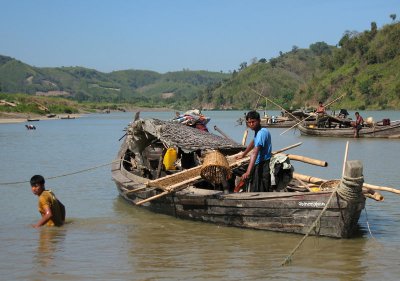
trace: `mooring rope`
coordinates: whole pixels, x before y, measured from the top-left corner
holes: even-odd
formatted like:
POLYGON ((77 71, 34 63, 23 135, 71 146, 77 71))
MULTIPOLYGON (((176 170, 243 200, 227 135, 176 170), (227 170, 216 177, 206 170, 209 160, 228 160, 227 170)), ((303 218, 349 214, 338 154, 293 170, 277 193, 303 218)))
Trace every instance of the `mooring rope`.
MULTIPOLYGON (((63 177, 81 173, 89 171, 94 170, 101 167, 107 166, 120 161, 120 159, 116 159, 111 162, 104 164, 99 165, 81 170, 65 174, 50 177, 46 177, 46 180, 48 180, 63 177)), ((28 183, 31 181, 27 180, 26 181, 12 182, 10 182, 0 183, 0 185, 12 185, 19 184, 28 183)))
POLYGON ((334 195, 337 194, 344 199, 350 201, 358 199, 362 193, 362 187, 364 180, 363 176, 355 178, 351 178, 349 177, 343 176, 341 182, 337 187, 333 188, 332 193, 325 206, 320 213, 306 234, 292 251, 285 259, 281 266, 287 265, 291 260, 292 257, 297 250, 302 244, 312 231, 317 225, 319 223, 322 216, 327 209, 334 195))
POLYGON ((364 207, 366 218, 366 222, 369 233, 374 240, 377 241, 372 233, 372 231, 371 231, 369 222, 368 217, 367 210, 366 206, 364 207))
POLYGON ((328 200, 325 206, 316 219, 308 231, 305 235, 291 252, 285 259, 284 262, 282 262, 281 266, 287 265, 291 260, 292 257, 297 250, 302 244, 309 235, 314 228, 316 227, 319 222, 320 219, 324 213, 327 209, 334 195, 337 193, 336 188, 334 188, 331 195, 328 200))

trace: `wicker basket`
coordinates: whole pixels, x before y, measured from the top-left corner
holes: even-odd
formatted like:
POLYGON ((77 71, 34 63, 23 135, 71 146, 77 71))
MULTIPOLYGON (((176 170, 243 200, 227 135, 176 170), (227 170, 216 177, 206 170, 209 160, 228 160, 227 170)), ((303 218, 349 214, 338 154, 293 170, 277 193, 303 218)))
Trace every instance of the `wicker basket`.
POLYGON ((329 180, 325 182, 320 185, 320 190, 323 191, 328 191, 336 187, 340 184, 340 180, 329 180))
POLYGON ((231 177, 231 171, 229 167, 229 164, 227 160, 224 155, 217 151, 211 151, 205 155, 200 173, 201 177, 215 184, 220 184, 227 180, 231 177))

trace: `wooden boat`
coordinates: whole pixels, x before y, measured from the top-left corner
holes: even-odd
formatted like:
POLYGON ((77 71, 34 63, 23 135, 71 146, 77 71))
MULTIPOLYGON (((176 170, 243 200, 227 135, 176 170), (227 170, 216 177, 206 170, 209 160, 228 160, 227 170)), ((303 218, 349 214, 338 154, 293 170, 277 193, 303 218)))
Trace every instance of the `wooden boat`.
MULTIPOLYGON (((282 189, 286 192, 234 192, 235 186, 234 177, 243 174, 247 168, 248 158, 239 160, 234 156, 245 148, 228 139, 180 124, 154 119, 136 119, 126 129, 126 135, 112 167, 112 176, 120 195, 131 204, 141 206, 153 212, 171 215, 178 218, 194 220, 229 226, 292 233, 304 234, 313 229, 310 234, 341 238, 352 237, 357 229, 357 223, 366 199, 362 194, 360 181, 346 192, 339 193, 343 180, 336 191, 329 189, 318 192, 309 192, 310 189, 304 187, 304 182, 293 179, 282 189), (177 148, 183 168, 165 170, 168 149, 177 148), (212 155, 217 150, 227 161, 227 166, 210 164, 208 155, 212 155), (210 167, 215 169, 214 178, 205 175, 204 171, 210 167), (202 156, 208 150, 202 164, 198 164, 198 155, 202 156), (229 180, 225 181, 229 174, 233 174, 229 180), (219 174, 221 182, 215 181, 219 174), (351 197, 343 195, 351 193, 351 197)), ((358 161, 349 161, 346 170, 347 179, 352 178, 362 179, 362 164, 358 161)))
POLYGON ((270 116, 266 115, 261 118, 261 125, 262 127, 271 128, 288 128, 296 126, 300 121, 306 119, 304 122, 309 125, 316 124, 316 115, 315 117, 313 113, 307 113, 303 111, 299 111, 286 112, 282 112, 282 116, 270 116))
MULTIPOLYGON (((333 137, 341 137, 354 138, 354 131, 353 127, 348 127, 340 126, 337 124, 333 127, 324 127, 320 128, 316 126, 310 125, 299 124, 298 128, 301 134, 307 136, 333 137)), ((395 121, 387 125, 380 122, 375 123, 370 126, 364 126, 359 132, 359 138, 400 138, 400 121, 395 121)))

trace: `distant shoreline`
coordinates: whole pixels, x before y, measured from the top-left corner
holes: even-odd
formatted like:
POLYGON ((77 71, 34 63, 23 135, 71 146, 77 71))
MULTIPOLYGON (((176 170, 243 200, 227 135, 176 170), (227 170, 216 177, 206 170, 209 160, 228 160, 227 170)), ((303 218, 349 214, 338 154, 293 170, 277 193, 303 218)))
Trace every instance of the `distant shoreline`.
POLYGON ((21 116, 21 114, 14 115, 14 116, 10 114, 5 115, 4 113, 0 113, 0 124, 10 124, 14 123, 33 122, 38 121, 51 120, 68 119, 68 115, 70 119, 73 119, 78 118, 86 114, 64 114, 56 115, 55 117, 39 116, 32 116, 34 115, 28 116, 21 116), (36 121, 29 121, 29 119, 34 120, 36 121))
MULTIPOLYGON (((10 124, 15 123, 32 122, 36 121, 28 121, 28 119, 36 119, 40 121, 45 120, 51 120, 68 119, 68 115, 72 119, 79 118, 84 115, 93 114, 87 112, 83 113, 71 114, 62 113, 64 114, 58 114, 54 117, 49 117, 41 115, 24 113, 6 112, 0 112, 0 124, 10 124)), ((139 111, 146 112, 158 112, 169 111, 174 112, 174 109, 162 108, 129 108, 128 112, 135 112, 139 111)), ((97 113, 102 113, 102 111, 98 111, 97 113)), ((116 112, 118 111, 113 111, 116 112)))

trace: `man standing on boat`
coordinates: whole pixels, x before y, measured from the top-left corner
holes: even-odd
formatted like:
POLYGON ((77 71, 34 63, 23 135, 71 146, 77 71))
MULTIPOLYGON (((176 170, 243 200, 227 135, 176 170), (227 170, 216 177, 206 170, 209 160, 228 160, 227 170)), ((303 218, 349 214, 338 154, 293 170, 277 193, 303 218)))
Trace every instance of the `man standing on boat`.
POLYGON ((251 151, 252 151, 247 171, 242 176, 242 180, 250 179, 250 192, 266 192, 270 191, 271 184, 269 163, 270 161, 272 150, 271 136, 269 130, 266 128, 262 128, 260 124, 261 121, 259 112, 251 111, 246 114, 246 120, 247 126, 255 132, 254 138, 247 147, 243 153, 236 158, 240 159, 246 156, 251 151))
POLYGON ((316 110, 317 118, 317 123, 318 127, 323 127, 323 124, 322 124, 324 121, 323 117, 326 115, 326 109, 322 102, 323 101, 319 101, 319 105, 316 110))

